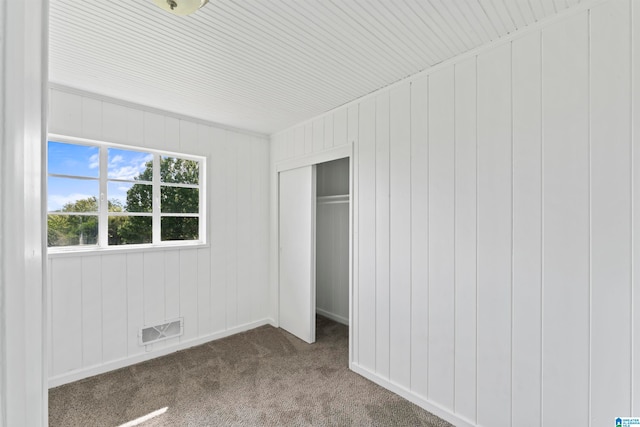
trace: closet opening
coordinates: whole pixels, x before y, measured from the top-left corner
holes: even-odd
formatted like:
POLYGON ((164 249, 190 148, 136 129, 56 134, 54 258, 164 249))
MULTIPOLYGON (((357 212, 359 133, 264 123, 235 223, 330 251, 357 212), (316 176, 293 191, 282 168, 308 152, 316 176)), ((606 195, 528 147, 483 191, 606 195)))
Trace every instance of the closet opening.
POLYGON ((350 200, 349 157, 316 164, 316 303, 315 307, 316 315, 316 335, 318 339, 327 334, 341 334, 348 333, 349 319, 349 270, 350 200), (333 321, 348 327, 334 327, 333 321))
POLYGON ((322 340, 333 346, 343 343, 351 364, 353 315, 351 272, 352 254, 352 192, 351 147, 342 147, 301 162, 288 162, 278 166, 278 326, 309 344, 322 340))

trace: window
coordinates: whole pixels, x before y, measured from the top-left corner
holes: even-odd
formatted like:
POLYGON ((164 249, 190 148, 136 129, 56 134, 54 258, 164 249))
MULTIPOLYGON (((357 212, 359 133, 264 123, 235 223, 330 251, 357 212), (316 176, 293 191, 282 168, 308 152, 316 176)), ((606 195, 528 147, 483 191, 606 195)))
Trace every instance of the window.
POLYGON ((49 248, 112 247, 131 245, 164 245, 182 243, 204 243, 204 158, 195 156, 163 152, 67 138, 56 138, 48 142, 48 244, 49 248))

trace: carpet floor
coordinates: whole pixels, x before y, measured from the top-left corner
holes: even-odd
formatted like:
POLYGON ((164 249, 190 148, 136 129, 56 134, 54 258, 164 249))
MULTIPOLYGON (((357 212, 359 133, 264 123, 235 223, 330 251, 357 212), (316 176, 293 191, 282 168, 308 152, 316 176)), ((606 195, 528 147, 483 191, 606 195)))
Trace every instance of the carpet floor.
POLYGON ((51 427, 98 426, 115 427, 164 408, 165 412, 138 425, 147 426, 413 426, 446 427, 451 425, 417 406, 358 375, 348 369, 348 327, 318 316, 317 325, 317 343, 309 345, 280 329, 266 326, 111 372, 49 390, 49 422, 51 427))

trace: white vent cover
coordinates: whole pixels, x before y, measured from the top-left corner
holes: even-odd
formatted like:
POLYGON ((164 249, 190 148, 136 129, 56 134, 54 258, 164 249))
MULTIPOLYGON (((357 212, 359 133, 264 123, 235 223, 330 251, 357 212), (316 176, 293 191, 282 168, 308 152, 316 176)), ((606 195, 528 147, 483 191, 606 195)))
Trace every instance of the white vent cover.
POLYGON ((141 329, 138 336, 140 345, 146 345, 167 339, 180 336, 183 334, 183 318, 177 319, 161 324, 145 327, 141 329))

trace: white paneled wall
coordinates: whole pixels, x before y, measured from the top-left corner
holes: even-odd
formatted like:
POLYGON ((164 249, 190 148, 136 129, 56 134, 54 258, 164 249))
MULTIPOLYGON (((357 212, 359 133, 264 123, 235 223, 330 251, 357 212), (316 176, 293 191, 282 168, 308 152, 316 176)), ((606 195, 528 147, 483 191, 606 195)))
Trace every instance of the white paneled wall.
POLYGON ((56 385, 220 337, 269 322, 268 308, 262 302, 268 299, 269 202, 268 191, 269 144, 266 138, 240 133, 109 101, 61 88, 51 89, 49 131, 56 134, 206 156, 207 160, 208 234, 206 247, 177 248, 56 254, 49 256, 50 334, 50 384, 56 385), (144 347, 138 344, 138 331, 142 326, 160 323, 178 317, 184 317, 184 336, 144 347))
POLYGON ((640 414, 640 289, 638 282, 640 263, 640 155, 640 5, 631 0, 610 0, 494 45, 404 81, 272 137, 273 163, 326 149, 319 141, 332 141, 334 146, 354 142, 353 364, 353 369, 459 425, 504 426, 609 425, 616 417, 640 414))

